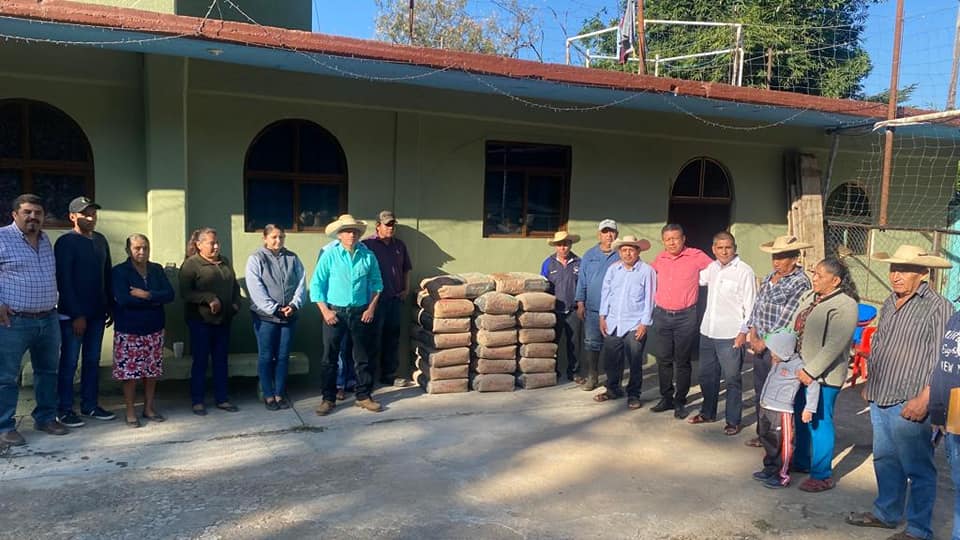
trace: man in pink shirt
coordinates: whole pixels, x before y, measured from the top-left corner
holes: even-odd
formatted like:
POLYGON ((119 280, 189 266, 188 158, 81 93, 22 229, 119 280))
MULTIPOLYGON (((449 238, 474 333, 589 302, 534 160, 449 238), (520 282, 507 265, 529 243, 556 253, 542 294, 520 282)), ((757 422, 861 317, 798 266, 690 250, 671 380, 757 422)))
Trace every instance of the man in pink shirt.
POLYGON ((675 418, 682 419, 687 416, 686 402, 692 376, 691 354, 697 339, 697 304, 699 289, 699 273, 711 263, 712 259, 699 249, 686 246, 683 228, 677 224, 668 224, 662 228, 661 237, 665 249, 657 255, 652 264, 657 274, 657 286, 654 298, 655 308, 653 314, 654 342, 654 353, 657 359, 661 399, 651 410, 655 413, 673 409, 675 418))

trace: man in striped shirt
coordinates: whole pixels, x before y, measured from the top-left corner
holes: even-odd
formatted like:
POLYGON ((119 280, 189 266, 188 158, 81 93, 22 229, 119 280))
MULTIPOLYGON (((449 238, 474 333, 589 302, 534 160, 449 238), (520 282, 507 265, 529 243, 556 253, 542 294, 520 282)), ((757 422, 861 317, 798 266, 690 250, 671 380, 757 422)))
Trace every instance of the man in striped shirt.
POLYGON ((25 194, 16 198, 12 204, 13 223, 0 229, 0 447, 25 445, 26 441, 16 430, 14 417, 18 400, 20 367, 24 353, 29 349, 34 375, 34 386, 37 404, 32 414, 36 429, 55 435, 64 435, 70 431, 56 419, 57 393, 57 370, 61 340, 57 313, 55 309, 57 301, 57 288, 54 252, 48 237, 42 230, 44 211, 41 199, 35 195, 25 194))
POLYGON ((893 293, 884 302, 879 313, 878 326, 871 343, 870 370, 864 397, 869 401, 873 433, 873 459, 878 491, 872 512, 852 513, 846 520, 852 525, 895 529, 905 518, 908 526, 897 538, 926 540, 932 537, 931 521, 936 494, 937 475, 934 463, 934 448, 931 442, 932 429, 927 413, 932 372, 936 364, 947 321, 953 313, 952 305, 928 285, 929 268, 950 268, 950 262, 915 246, 903 245, 894 254, 874 253, 873 260, 890 263, 889 279, 893 293))

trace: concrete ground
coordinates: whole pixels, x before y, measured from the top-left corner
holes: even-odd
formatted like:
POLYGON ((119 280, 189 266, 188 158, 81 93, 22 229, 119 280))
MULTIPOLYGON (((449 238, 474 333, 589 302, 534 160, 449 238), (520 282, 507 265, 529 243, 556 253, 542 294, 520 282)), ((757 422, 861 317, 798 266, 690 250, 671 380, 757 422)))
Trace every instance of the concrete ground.
MULTIPOLYGON (((207 418, 189 412, 185 387, 164 382, 159 409, 170 419, 133 430, 122 423, 92 421, 65 438, 34 432, 29 417, 19 424, 29 446, 8 449, 0 455, 0 538, 437 538, 630 538, 674 540, 701 539, 884 539, 893 531, 853 528, 842 523, 847 512, 870 509, 875 489, 871 460, 869 419, 855 389, 840 394, 835 466, 838 488, 821 494, 765 489, 749 475, 759 468, 762 451, 743 446, 755 427, 752 413, 745 419, 750 426, 734 438, 722 434, 722 423, 695 426, 649 411, 657 392, 652 368, 645 371, 645 408, 628 412, 624 399, 600 405, 571 384, 545 389, 496 394, 423 395, 419 389, 382 389, 376 393, 387 409, 378 415, 354 408, 350 398, 324 419, 312 413, 319 400, 313 388, 293 389, 294 409, 270 412, 254 399, 236 399, 242 411, 232 414, 213 409, 207 418)), ((953 491, 942 452, 938 452, 940 487, 934 521, 937 538, 949 539, 953 491)), ((120 414, 117 395, 106 402, 120 414)), ((252 385, 244 386, 244 395, 255 396, 252 385)))

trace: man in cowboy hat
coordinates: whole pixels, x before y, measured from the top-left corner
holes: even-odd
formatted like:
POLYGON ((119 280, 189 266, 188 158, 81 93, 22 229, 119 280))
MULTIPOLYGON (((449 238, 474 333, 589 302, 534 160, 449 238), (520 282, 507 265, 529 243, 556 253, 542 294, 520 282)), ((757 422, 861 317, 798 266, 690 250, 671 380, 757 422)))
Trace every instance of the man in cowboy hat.
POLYGON ((928 539, 932 537, 931 519, 936 495, 937 474, 934 463, 934 448, 931 442, 932 429, 928 415, 931 376, 938 359, 946 323, 953 313, 952 304, 931 288, 927 281, 930 268, 950 268, 951 264, 945 259, 916 246, 902 245, 892 255, 885 252, 874 253, 872 259, 890 264, 889 275, 892 292, 879 310, 877 329, 871 342, 870 371, 864 394, 869 402, 873 432, 873 460, 878 492, 871 512, 853 513, 846 518, 850 525, 895 529, 906 518, 906 530, 890 538, 905 539, 928 539))
POLYGON ((598 226, 598 244, 585 252, 581 262, 575 298, 578 317, 583 323, 583 348, 584 358, 588 373, 587 378, 581 388, 586 391, 593 391, 598 386, 599 357, 603 342, 603 337, 600 331, 599 318, 600 297, 604 276, 608 267, 619 259, 618 252, 611 247, 618 234, 618 225, 613 219, 603 219, 598 226))
POLYGON ((742 375, 743 351, 747 333, 747 320, 752 310, 756 294, 756 279, 752 268, 738 257, 735 239, 729 232, 721 231, 713 236, 712 251, 716 259, 699 274, 699 285, 708 287, 706 309, 700 328, 699 377, 703 398, 700 412, 688 421, 694 425, 716 421, 721 377, 726 381, 725 427, 723 432, 730 437, 740 433, 742 416, 742 375))
MULTIPOLYGON (((772 366, 771 355, 762 337, 788 325, 800 301, 801 296, 811 288, 811 282, 798 263, 802 250, 808 249, 813 246, 791 235, 785 235, 759 245, 760 250, 771 254, 773 271, 762 281, 747 323, 748 331, 746 360, 752 364, 753 370, 754 398, 758 419, 762 412, 759 402, 760 392, 772 366)), ((762 444, 758 436, 747 441, 746 445, 760 448, 762 444)))
MULTIPOLYGON (((586 380, 579 371, 576 347, 582 325, 575 309, 575 299, 577 280, 580 270, 581 259, 571 249, 573 244, 580 240, 580 236, 559 230, 547 244, 554 247, 555 253, 545 259, 541 267, 541 273, 551 284, 552 291, 556 298, 555 310, 557 319, 555 328, 557 343, 565 346, 567 365, 566 369, 567 379, 582 385, 586 380)), ((558 361, 556 368, 559 379, 560 369, 558 361)))
POLYGON ((372 412, 380 412, 381 405, 372 399, 373 371, 370 361, 376 349, 374 344, 375 334, 373 323, 379 298, 384 286, 376 256, 358 240, 366 229, 366 223, 355 219, 351 214, 344 214, 326 227, 326 233, 337 238, 337 242, 323 250, 311 280, 310 289, 311 300, 319 307, 323 320, 324 355, 320 361, 322 401, 316 411, 318 415, 330 414, 336 405, 336 386, 337 362, 344 333, 349 333, 353 343, 353 357, 356 374, 356 405, 372 412))
POLYGON ((685 245, 686 240, 682 226, 675 224, 666 224, 660 234, 665 249, 658 254, 652 263, 658 278, 655 298, 654 325, 657 329, 655 344, 661 400, 650 410, 657 413, 673 409, 675 418, 682 419, 687 416, 686 403, 692 375, 691 355, 697 338, 697 305, 699 290, 699 273, 711 263, 712 259, 702 251, 685 245))
POLYGON ((398 366, 398 352, 401 329, 403 303, 409 292, 409 275, 412 265, 405 243, 395 236, 397 220, 392 210, 383 210, 378 215, 375 234, 362 242, 374 253, 379 264, 383 282, 383 291, 378 302, 375 320, 376 333, 375 344, 377 348, 376 355, 380 360, 380 384, 402 387, 410 386, 411 382, 404 378, 396 378, 398 366))
POLYGON ((640 399, 645 346, 648 327, 652 325, 653 299, 656 283, 656 275, 652 267, 640 260, 639 253, 650 249, 650 242, 628 235, 612 244, 613 249, 619 253, 620 260, 608 268, 603 279, 599 317, 600 330, 604 338, 603 348, 604 362, 607 378, 605 391, 594 396, 594 401, 603 402, 621 397, 623 393, 621 382, 625 357, 630 370, 630 376, 626 391, 628 409, 635 410, 642 406, 640 399))

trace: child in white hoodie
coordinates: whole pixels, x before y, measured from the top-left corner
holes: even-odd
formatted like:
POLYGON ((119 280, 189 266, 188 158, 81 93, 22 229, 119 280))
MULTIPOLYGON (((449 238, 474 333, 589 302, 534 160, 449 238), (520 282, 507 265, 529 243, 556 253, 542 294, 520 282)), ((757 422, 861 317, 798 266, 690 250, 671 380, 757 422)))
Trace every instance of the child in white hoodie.
MULTIPOLYGON (((793 451, 794 427, 794 403, 801 384, 796 374, 804 367, 801 357, 796 351, 797 336, 787 329, 780 329, 768 335, 765 339, 766 346, 770 350, 773 366, 764 384, 760 398, 761 411, 758 419, 759 437, 764 448, 763 469, 753 474, 754 479, 762 482, 765 487, 774 489, 786 487, 791 483, 788 471, 793 451)), ((809 424, 818 405, 819 395, 819 384, 815 381, 806 388, 806 404, 800 420, 809 424)))

